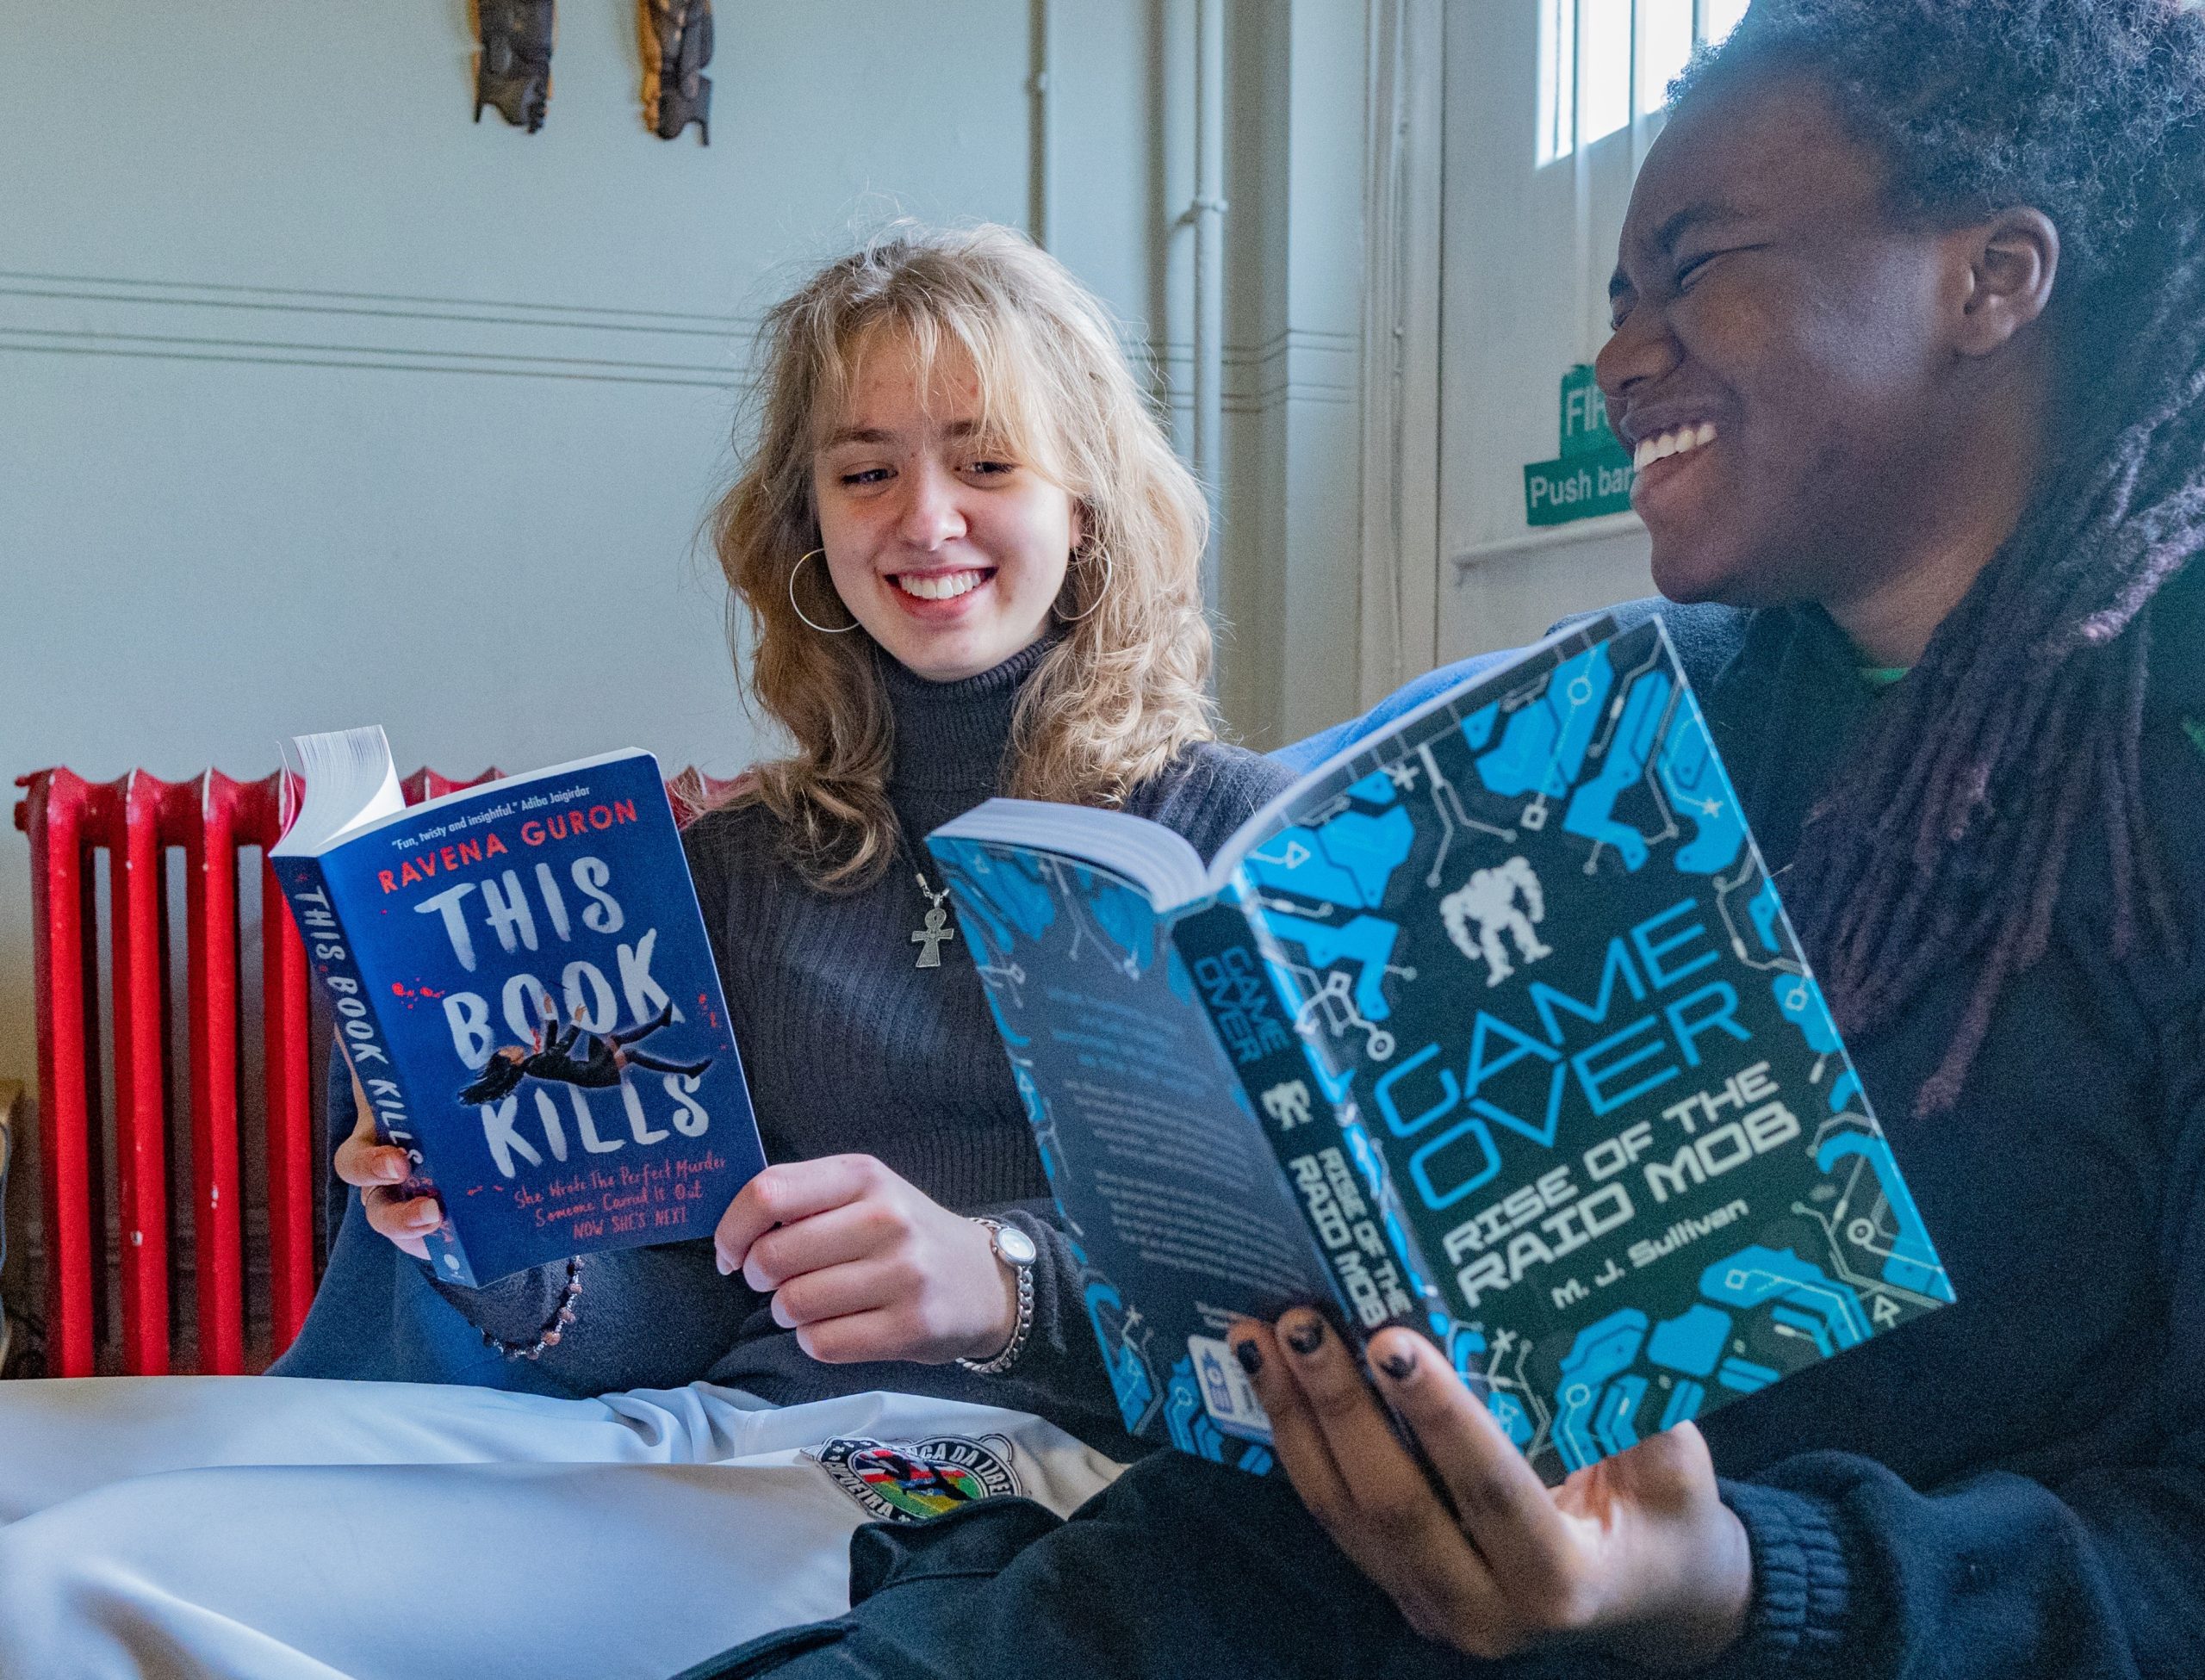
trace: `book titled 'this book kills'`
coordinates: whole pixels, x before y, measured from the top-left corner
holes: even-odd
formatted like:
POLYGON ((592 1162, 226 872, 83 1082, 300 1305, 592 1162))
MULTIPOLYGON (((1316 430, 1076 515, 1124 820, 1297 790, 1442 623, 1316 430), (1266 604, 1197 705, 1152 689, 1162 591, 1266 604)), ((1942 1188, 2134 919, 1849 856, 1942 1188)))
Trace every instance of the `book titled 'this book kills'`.
POLYGON ((1599 621, 1551 638, 1501 671, 1447 691, 1318 768, 1248 821, 1208 869, 1177 834, 1121 813, 993 800, 932 834, 1084 1274, 1084 1302, 1132 1431, 1257 1471, 1270 1466, 1268 1426, 1223 1339, 1229 1321, 1318 1302, 1356 1336, 1404 1324, 1432 1337, 1549 1482, 1950 1302, 1951 1286, 1791 930, 1662 624, 1599 621))
POLYGON ((381 728, 296 737, 285 756, 305 785, 300 813, 270 856, 382 1141, 406 1148, 415 1169, 406 1190, 439 1197, 446 1218, 427 1242, 438 1275, 469 1287, 565 1255, 708 1236, 739 1187, 764 1164, 742 1070, 676 827, 655 759, 637 750, 611 753, 406 805, 381 728))

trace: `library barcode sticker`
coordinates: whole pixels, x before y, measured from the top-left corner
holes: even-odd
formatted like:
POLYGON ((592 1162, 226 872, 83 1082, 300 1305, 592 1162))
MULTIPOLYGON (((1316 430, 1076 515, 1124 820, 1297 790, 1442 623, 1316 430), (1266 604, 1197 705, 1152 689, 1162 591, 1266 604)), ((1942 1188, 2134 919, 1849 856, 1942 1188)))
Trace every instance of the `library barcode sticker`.
POLYGON ((1270 1445, 1273 1440, 1270 1420, 1227 1342, 1191 1335, 1187 1342, 1191 1365, 1206 1412, 1220 1430, 1229 1435, 1270 1445))

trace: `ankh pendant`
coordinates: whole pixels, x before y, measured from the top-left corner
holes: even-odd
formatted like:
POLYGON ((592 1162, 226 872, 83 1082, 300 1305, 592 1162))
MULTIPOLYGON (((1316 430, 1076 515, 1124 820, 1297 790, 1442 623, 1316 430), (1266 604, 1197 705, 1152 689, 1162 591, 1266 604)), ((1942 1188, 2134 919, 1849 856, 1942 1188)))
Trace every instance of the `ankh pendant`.
POLYGON ((940 967, 941 964, 938 948, 940 944, 955 939, 955 929, 947 926, 947 912, 938 906, 927 910, 924 927, 912 932, 910 942, 924 945, 914 966, 922 969, 940 967))
POLYGON ((922 872, 914 871, 921 892, 931 902, 925 914, 923 927, 913 931, 910 936, 910 942, 922 946, 914 966, 923 969, 941 967, 939 945, 956 938, 956 929, 947 925, 949 913, 942 907, 948 896, 947 888, 939 891, 930 889, 922 872))

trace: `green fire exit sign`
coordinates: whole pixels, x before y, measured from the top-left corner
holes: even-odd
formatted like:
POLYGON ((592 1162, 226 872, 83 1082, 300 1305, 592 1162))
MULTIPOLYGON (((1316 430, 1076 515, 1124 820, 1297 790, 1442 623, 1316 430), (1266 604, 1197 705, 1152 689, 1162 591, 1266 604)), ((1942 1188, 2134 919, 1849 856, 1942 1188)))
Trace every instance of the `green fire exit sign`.
POLYGON ((1535 526, 1553 525, 1628 510, 1634 474, 1630 460, 1608 425, 1606 406, 1590 365, 1573 366, 1561 379, 1559 458, 1524 467, 1527 524, 1535 526))

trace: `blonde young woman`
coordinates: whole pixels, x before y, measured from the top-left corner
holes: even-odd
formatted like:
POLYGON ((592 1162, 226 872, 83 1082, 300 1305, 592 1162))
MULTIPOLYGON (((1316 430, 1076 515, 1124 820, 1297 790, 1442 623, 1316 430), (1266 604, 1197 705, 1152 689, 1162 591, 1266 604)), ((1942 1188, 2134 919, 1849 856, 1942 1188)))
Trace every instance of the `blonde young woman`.
MULTIPOLYGON (((1065 1513, 1110 1480, 1125 1443, 1009 1070, 922 843, 925 832, 997 791, 1121 806, 1171 824, 1207 852, 1280 784, 1283 773, 1216 741, 1202 686, 1209 648, 1196 586, 1203 504, 1143 403, 1104 312, 1054 261, 1003 229, 888 238, 819 274, 768 318, 759 440, 713 524, 721 562, 754 627, 750 691, 796 747, 686 840, 772 1165, 727 1208, 712 1242, 605 1255, 444 1296, 505 1366, 571 1399, 463 1387, 259 1379, 28 1385, 0 1396, 0 1677, 187 1671, 258 1677, 667 1674, 748 1636, 842 1609, 855 1524, 1014 1491, 1065 1513)), ((365 1226, 413 1255, 436 1208, 395 1195, 392 1158, 363 1130, 339 1151, 365 1226)))

